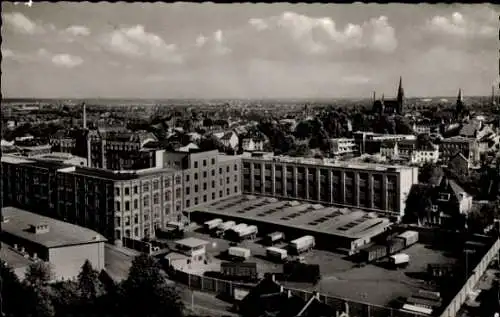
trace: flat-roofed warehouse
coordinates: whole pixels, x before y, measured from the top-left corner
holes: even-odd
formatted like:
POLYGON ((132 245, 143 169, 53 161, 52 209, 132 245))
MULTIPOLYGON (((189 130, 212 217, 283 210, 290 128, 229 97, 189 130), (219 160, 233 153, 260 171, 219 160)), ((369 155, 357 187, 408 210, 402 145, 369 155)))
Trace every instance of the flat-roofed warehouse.
POLYGON ((104 268, 104 246, 106 239, 95 231, 13 207, 6 207, 1 209, 3 214, 1 238, 13 251, 32 260, 42 260, 51 263, 56 280, 65 279, 72 279, 77 277, 85 261, 89 260, 93 267, 99 271, 104 268))
POLYGON ((356 209, 326 207, 319 204, 303 203, 296 201, 281 201, 274 198, 258 197, 249 195, 229 198, 206 206, 197 207, 190 209, 191 219, 201 221, 219 218, 257 226, 260 233, 266 233, 278 230, 284 231, 288 240, 308 234, 315 236, 317 245, 323 248, 339 249, 352 254, 361 247, 369 243, 373 237, 377 236, 387 230, 391 223, 389 219, 380 217, 375 213, 371 213, 356 209))

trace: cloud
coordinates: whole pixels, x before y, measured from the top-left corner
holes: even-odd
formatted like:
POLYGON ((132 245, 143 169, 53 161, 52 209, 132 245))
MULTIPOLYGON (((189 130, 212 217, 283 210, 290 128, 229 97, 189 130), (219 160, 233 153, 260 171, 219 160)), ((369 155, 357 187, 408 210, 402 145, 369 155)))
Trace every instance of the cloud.
POLYGON ((182 63, 183 59, 181 55, 178 52, 177 46, 173 44, 166 44, 162 38, 155 34, 146 32, 144 26, 140 25, 137 25, 133 27, 117 29, 109 33, 103 35, 100 40, 101 44, 107 49, 112 52, 125 55, 131 57, 144 57, 163 62, 172 63, 182 63))
POLYGON ((435 16, 427 21, 425 27, 431 33, 463 37, 475 37, 488 38, 496 36, 497 29, 493 18, 491 18, 497 14, 492 10, 488 12, 483 13, 483 17, 479 18, 471 14, 466 16, 459 12, 455 12, 448 16, 435 16))
POLYGON ((342 77, 342 81, 348 84, 365 84, 370 82, 371 80, 370 78, 362 75, 354 75, 350 76, 342 77))
POLYGON ((83 59, 81 57, 68 54, 55 54, 51 59, 52 63, 60 67, 73 68, 82 64, 83 63, 83 59))
POLYGON ((12 50, 5 48, 1 48, 2 57, 5 58, 15 57, 14 56, 14 52, 12 50))
POLYGON ((91 32, 90 31, 88 27, 78 25, 74 25, 65 29, 65 32, 76 37, 79 36, 89 36, 91 32))
POLYGON ((38 33, 44 33, 44 28, 31 20, 21 13, 17 12, 13 12, 11 13, 3 13, 3 19, 6 24, 15 31, 20 33, 32 35, 38 33))
MULTIPOLYGON (((285 40, 289 42, 282 48, 295 46, 303 53, 315 55, 320 54, 325 54, 329 52, 356 49, 367 49, 389 53, 395 50, 397 46, 397 42, 394 29, 389 23, 387 17, 381 16, 377 18, 373 18, 360 25, 358 24, 349 23, 343 28, 338 29, 334 20, 328 17, 311 17, 293 12, 287 11, 278 16, 274 16, 265 18, 253 18, 248 21, 249 29, 255 33, 249 37, 258 41, 259 37, 267 40, 263 42, 256 42, 250 41, 251 45, 260 46, 281 46, 285 40)), ((245 34, 244 38, 248 38, 245 34)))
POLYGON ((226 45, 226 39, 223 31, 219 29, 212 34, 208 37, 203 35, 199 35, 196 39, 195 44, 196 47, 204 49, 213 54, 218 55, 226 55, 231 53, 231 49, 226 45))

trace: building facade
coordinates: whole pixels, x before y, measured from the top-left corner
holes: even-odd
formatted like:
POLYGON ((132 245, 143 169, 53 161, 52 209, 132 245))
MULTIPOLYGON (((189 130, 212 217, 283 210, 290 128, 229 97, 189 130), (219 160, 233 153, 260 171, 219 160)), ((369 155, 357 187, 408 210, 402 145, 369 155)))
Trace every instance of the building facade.
POLYGON ((243 167, 243 193, 248 194, 255 194, 282 198, 295 199, 361 209, 378 212, 387 216, 402 217, 405 209, 406 198, 413 184, 418 183, 418 168, 398 166, 398 167, 368 164, 349 164, 335 163, 325 160, 302 159, 276 156, 262 153, 254 153, 242 157, 243 167))
POLYGON ((458 153, 462 153, 463 156, 468 159, 471 164, 474 164, 480 160, 480 155, 478 146, 478 142, 474 139, 465 138, 461 137, 454 137, 448 138, 442 140, 439 148, 440 152, 440 156, 441 162, 446 163, 453 157, 458 153))

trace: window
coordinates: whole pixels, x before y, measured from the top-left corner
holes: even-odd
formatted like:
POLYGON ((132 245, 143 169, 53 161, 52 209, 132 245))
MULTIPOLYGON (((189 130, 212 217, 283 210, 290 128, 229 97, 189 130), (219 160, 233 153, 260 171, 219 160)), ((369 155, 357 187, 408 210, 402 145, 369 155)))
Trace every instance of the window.
POLYGON ((153 204, 159 204, 159 194, 157 193, 156 192, 153 196, 153 204))
POLYGON ((120 196, 120 188, 119 187, 115 187, 115 196, 120 196))
POLYGON ((194 179, 197 180, 198 180, 198 173, 195 173, 194 175, 194 179))
POLYGON ((234 175, 234 181, 237 182, 238 180, 238 175, 234 175))
POLYGON ((130 201, 126 201, 125 204, 125 211, 130 211, 130 201))
POLYGON ((207 161, 205 160, 203 160, 203 166, 206 167, 207 165, 207 161))
POLYGON ((206 202, 207 200, 207 196, 205 195, 203 195, 203 202, 206 202))
POLYGON ((116 211, 120 211, 120 206, 121 208, 120 203, 121 202, 115 202, 115 209, 116 211))
POLYGON ((125 221, 124 225, 126 226, 130 226, 130 218, 128 215, 126 218, 125 216, 125 221))
POLYGON ((230 194, 230 190, 228 187, 226 190, 226 195, 229 195, 230 194))
POLYGON ((223 192, 221 189, 219 192, 219 197, 221 198, 223 196, 223 192))
POLYGON ((181 206, 178 202, 178 204, 176 204, 176 212, 180 212, 181 208, 181 206))
POLYGON ((165 201, 170 201, 171 199, 171 192, 172 191, 168 190, 165 192, 165 201))
POLYGON ((229 173, 230 172, 230 168, 228 165, 226 168, 226 172, 229 173))
POLYGON ((136 209, 138 208, 138 199, 134 199, 133 204, 133 208, 136 209))
POLYGON ((237 171, 238 170, 238 166, 236 163, 234 166, 234 171, 237 171))
POLYGON ((164 209, 165 215, 171 214, 170 213, 170 206, 168 205, 166 206, 165 207, 165 211, 164 209))
POLYGON ((181 184, 181 176, 176 176, 175 179, 176 186, 177 185, 181 184))
POLYGON ((158 190, 159 188, 159 182, 158 180, 154 180, 153 183, 153 190, 158 190))
POLYGON ((139 216, 140 215, 136 214, 134 216, 134 224, 138 224, 139 222, 139 216))
POLYGON ((144 183, 143 186, 143 192, 148 192, 149 190, 149 183, 144 183))
POLYGON ((230 177, 227 177, 226 180, 226 184, 229 184, 230 182, 230 177))
POLYGON ((207 190, 207 184, 205 181, 203 184, 203 190, 207 190))
POLYGON ((210 195, 212 196, 212 200, 216 199, 215 198, 215 192, 214 192, 210 195))
POLYGON ((238 186, 235 186, 234 188, 234 192, 237 193, 238 191, 238 186))
POLYGON ((134 236, 137 237, 139 236, 139 231, 138 227, 135 227, 134 230, 134 236))
POLYGON ((222 168, 219 168, 219 174, 222 174, 223 173, 222 168))
POLYGON ((215 171, 213 168, 211 171, 211 175, 214 176, 215 176, 215 171))
POLYGON ((196 184, 194 188, 196 188, 194 190, 196 194, 198 191, 198 184, 197 186, 196 184))
POLYGON ((145 222, 149 221, 149 214, 146 214, 145 212, 144 216, 144 220, 145 222))
POLYGON ((212 181, 211 184, 211 188, 215 188, 215 181, 212 181))
POLYGON ((170 187, 170 178, 168 177, 167 176, 164 180, 164 186, 166 187, 170 187))
POLYGON ((211 165, 215 165, 215 158, 212 158, 211 161, 211 165))
POLYGON ((133 188, 133 192, 134 194, 138 194, 138 186, 134 186, 133 188))
POLYGON ((115 220, 115 227, 121 227, 121 219, 120 217, 116 217, 115 220))
POLYGON ((144 207, 148 207, 149 205, 149 195, 147 195, 143 197, 143 205, 144 207))
POLYGON ((207 171, 204 171, 203 173, 203 177, 206 178, 207 176, 207 171))
POLYGON ((197 205, 198 205, 198 197, 195 197, 194 200, 194 204, 197 205))
POLYGON ((187 209, 188 208, 190 207, 190 200, 188 200, 190 199, 186 200, 185 204, 187 209))
POLYGON ((196 160, 194 163, 194 168, 198 168, 198 163, 196 160))
POLYGON ((190 175, 186 175, 186 182, 189 182, 190 178, 190 175))
POLYGON ((190 187, 186 187, 185 192, 186 195, 190 195, 190 187))
POLYGON ((222 185, 223 187, 223 179, 221 178, 219 182, 221 187, 222 185))
POLYGON ((118 241, 119 240, 121 239, 121 231, 119 230, 115 230, 115 237, 118 241))
POLYGON ((177 199, 181 198, 181 190, 182 189, 178 188, 177 187, 176 192, 175 198, 177 199))
POLYGON ((125 190, 125 195, 130 195, 130 188, 129 187, 125 187, 124 192, 125 190))

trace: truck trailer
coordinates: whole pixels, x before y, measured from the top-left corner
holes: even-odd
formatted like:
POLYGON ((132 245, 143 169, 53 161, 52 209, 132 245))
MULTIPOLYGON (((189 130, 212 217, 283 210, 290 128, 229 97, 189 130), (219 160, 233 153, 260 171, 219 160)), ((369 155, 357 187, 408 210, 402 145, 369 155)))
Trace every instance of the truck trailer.
POLYGON ((219 224, 223 223, 222 219, 218 218, 207 221, 204 224, 204 229, 208 232, 216 228, 219 224))
POLYGON ((291 241, 289 246, 292 251, 298 254, 309 251, 315 247, 315 238, 312 236, 308 235, 291 241))
POLYGON ((240 260, 245 260, 249 258, 251 254, 250 250, 245 248, 237 247, 230 247, 228 250, 228 256, 233 259, 240 260))
POLYGON ((218 225, 213 233, 216 237, 220 237, 223 236, 226 231, 229 230, 237 224, 233 221, 226 221, 228 222, 224 222, 218 225))
POLYGON ((267 248, 266 249, 266 255, 269 259, 277 261, 283 261, 287 259, 288 255, 288 251, 280 248, 273 247, 269 247, 267 248))
POLYGON ((274 245, 274 244, 284 240, 285 238, 284 233, 280 232, 274 232, 267 235, 266 236, 264 241, 266 244, 271 246, 274 245))
POLYGON ((258 233, 258 229, 256 226, 252 225, 244 228, 238 232, 238 237, 236 237, 240 240, 249 239, 255 239, 258 233))
POLYGON ((408 230, 397 236, 399 238, 404 240, 405 242, 405 248, 407 248, 414 244, 418 242, 419 238, 419 235, 417 231, 408 230))
POLYGON ((409 263, 410 259, 409 255, 402 253, 398 253, 400 254, 396 254, 389 257, 389 259, 391 266, 396 267, 406 267, 409 263))

